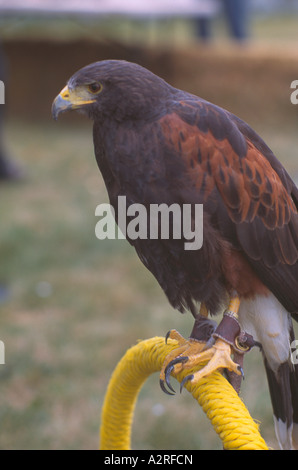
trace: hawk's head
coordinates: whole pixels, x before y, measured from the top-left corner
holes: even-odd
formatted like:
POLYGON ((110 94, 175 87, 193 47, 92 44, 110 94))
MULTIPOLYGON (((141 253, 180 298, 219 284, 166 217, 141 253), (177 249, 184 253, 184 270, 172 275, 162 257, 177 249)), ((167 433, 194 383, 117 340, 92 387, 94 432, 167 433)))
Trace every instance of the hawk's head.
POLYGON ((148 116, 159 114, 165 97, 168 96, 169 90, 175 90, 163 80, 148 70, 136 64, 118 60, 108 60, 93 63, 81 69, 70 78, 67 84, 55 99, 52 108, 53 118, 57 119, 60 113, 70 110, 80 110, 87 114, 91 119, 111 117, 117 120, 128 118, 134 118, 139 119, 148 116))

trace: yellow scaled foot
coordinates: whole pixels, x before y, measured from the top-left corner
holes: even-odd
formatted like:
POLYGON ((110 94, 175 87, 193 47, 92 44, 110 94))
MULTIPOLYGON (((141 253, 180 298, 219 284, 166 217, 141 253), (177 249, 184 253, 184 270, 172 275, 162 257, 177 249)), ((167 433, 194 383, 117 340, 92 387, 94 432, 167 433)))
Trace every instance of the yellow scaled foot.
POLYGON ((176 330, 171 330, 166 336, 166 342, 168 338, 173 339, 177 341, 179 346, 166 356, 163 366, 160 373, 160 385, 163 391, 172 396, 175 392, 170 383, 170 375, 173 370, 177 373, 182 370, 184 364, 189 361, 192 356, 203 350, 205 343, 201 342, 191 338, 187 340, 180 335, 176 330), (165 387, 165 382, 168 387, 173 393, 169 392, 165 387))
POLYGON ((170 383, 170 375, 172 372, 177 373, 184 369, 192 369, 196 366, 199 366, 207 362, 205 366, 199 370, 185 377, 181 384, 181 390, 186 381, 190 380, 192 383, 196 383, 202 378, 210 374, 214 371, 218 369, 226 368, 234 372, 238 375, 243 375, 242 368, 231 359, 231 354, 232 350, 230 345, 221 339, 217 339, 211 348, 203 342, 191 338, 186 340, 175 330, 171 330, 166 338, 176 339, 179 345, 177 349, 173 350, 165 359, 160 375, 160 384, 163 391, 168 394, 173 395, 171 392, 175 392, 170 383), (170 393, 165 387, 165 383, 171 391, 170 393))

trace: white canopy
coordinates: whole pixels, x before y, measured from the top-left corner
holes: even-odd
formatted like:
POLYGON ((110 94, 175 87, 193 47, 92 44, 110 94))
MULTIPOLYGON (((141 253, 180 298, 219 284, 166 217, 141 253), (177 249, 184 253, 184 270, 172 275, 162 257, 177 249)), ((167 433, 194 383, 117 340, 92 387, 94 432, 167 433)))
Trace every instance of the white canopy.
POLYGON ((218 11, 219 7, 218 0, 119 0, 25 0, 0 0, 0 15, 7 14, 21 13, 36 14, 60 14, 74 14, 85 15, 89 14, 108 15, 147 16, 212 16, 218 11))

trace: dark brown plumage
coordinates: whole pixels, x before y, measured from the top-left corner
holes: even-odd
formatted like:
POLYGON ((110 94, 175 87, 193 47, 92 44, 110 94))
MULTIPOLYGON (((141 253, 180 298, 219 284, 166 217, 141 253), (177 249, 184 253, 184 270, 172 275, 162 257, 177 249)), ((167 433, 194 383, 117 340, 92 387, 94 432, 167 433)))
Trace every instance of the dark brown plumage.
MULTIPOLYGON (((285 345, 293 331, 289 314, 298 319, 298 190, 289 175, 261 138, 245 123, 231 113, 198 97, 174 88, 160 78, 140 66, 122 61, 105 61, 92 64, 76 72, 53 104, 53 113, 56 118, 59 113, 73 108, 82 110, 94 121, 93 136, 96 159, 106 185, 111 204, 117 209, 117 196, 125 195, 129 204, 140 203, 147 207, 151 204, 204 204, 204 240, 202 249, 195 251, 185 251, 184 239, 130 240, 144 265, 152 272, 174 307, 181 311, 188 309, 196 316, 196 303, 203 303, 212 315, 218 313, 226 304, 228 295, 233 291, 237 292, 244 306, 259 299, 275 299, 276 312, 271 325, 281 324, 282 315, 288 316, 288 324, 280 334, 285 345)), ((284 422, 287 430, 291 428, 293 420, 292 405, 278 407, 278 401, 291 402, 290 382, 296 374, 290 362, 290 347, 286 359, 274 356, 275 343, 267 345, 266 325, 254 318, 253 331, 259 341, 264 339, 263 350, 271 386, 276 389, 273 402, 276 419, 284 422), (277 374, 280 364, 289 371, 281 384, 277 374)))

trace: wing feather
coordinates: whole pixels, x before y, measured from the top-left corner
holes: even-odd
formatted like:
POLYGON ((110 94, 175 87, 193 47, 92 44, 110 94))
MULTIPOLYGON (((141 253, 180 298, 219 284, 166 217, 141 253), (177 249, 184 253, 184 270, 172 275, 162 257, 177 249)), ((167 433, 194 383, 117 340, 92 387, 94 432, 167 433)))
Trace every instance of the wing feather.
POLYGON ((297 212, 298 190, 282 165, 258 135, 244 122, 222 109, 203 100, 195 99, 179 102, 172 112, 163 116, 160 120, 160 124, 165 143, 178 158, 183 161, 188 180, 198 196, 197 200, 207 204, 211 199, 216 201, 217 211, 224 210, 227 217, 218 214, 218 221, 225 219, 224 223, 219 228, 224 232, 229 224, 229 239, 236 248, 242 250, 261 279, 276 295, 292 313, 298 312, 298 217, 297 212))

